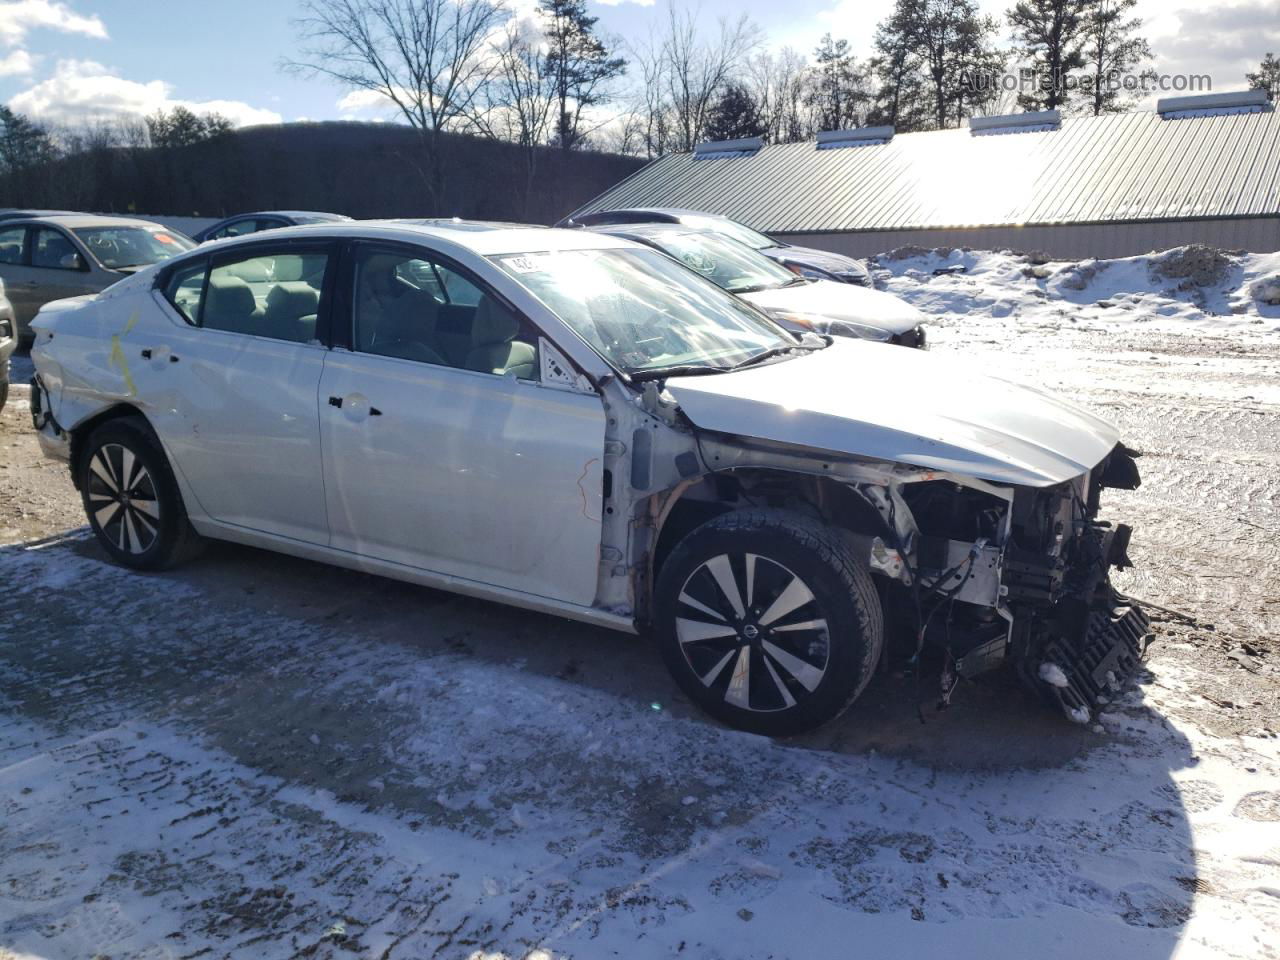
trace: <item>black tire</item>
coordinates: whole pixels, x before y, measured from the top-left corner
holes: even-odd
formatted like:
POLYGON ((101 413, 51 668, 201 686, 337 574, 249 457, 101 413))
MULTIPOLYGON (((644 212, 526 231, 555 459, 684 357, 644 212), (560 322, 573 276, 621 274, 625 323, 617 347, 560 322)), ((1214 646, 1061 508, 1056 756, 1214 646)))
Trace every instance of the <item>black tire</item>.
POLYGON ((9 391, 10 382, 7 376, 0 376, 0 411, 3 411, 6 404, 9 391))
POLYGON ((158 440, 143 419, 131 417, 109 421, 93 430, 84 447, 78 464, 80 488, 87 518, 101 546, 119 563, 140 570, 165 570, 191 555, 200 539, 190 525, 177 483, 158 440), (123 497, 119 488, 123 482, 123 497))
POLYGON ((701 525, 678 544, 662 567, 656 587, 654 632, 664 659, 681 689, 705 711, 730 726, 769 736, 784 736, 803 732, 835 719, 851 705, 872 677, 883 643, 883 618, 879 599, 866 567, 855 558, 843 533, 801 513, 770 509, 748 509, 722 514, 701 525), (730 575, 736 601, 720 585, 730 575))

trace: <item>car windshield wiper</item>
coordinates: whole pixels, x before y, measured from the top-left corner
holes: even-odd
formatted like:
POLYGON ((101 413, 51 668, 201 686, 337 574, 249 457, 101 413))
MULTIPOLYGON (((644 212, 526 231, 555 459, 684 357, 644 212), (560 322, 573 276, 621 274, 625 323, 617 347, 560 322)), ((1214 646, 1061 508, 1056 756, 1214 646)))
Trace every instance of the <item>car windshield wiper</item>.
POLYGON ((796 275, 795 277, 789 280, 781 286, 788 287, 803 283, 807 283, 812 282, 812 278, 806 277, 802 275, 796 275))
POLYGON ((732 371, 755 365, 773 357, 781 356, 794 351, 809 352, 819 349, 826 345, 825 343, 820 346, 816 345, 811 346, 800 344, 783 345, 771 347, 728 368, 732 371))
POLYGON ((687 364, 643 369, 627 373, 629 378, 633 382, 641 382, 662 379, 675 376, 688 376, 723 373, 731 367, 717 367, 699 364, 687 364))

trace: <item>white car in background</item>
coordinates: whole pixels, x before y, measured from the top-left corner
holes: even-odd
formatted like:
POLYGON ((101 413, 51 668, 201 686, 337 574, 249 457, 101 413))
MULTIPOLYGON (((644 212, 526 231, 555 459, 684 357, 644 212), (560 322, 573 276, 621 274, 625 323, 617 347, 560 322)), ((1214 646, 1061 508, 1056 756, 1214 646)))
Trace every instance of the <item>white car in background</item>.
POLYGON ((1144 614, 1110 588, 1109 567, 1126 563, 1127 528, 1097 522, 1101 489, 1137 485, 1136 465, 1110 425, 1055 397, 978 375, 942 356, 859 340, 790 335, 758 310, 651 248, 589 231, 365 222, 296 227, 207 245, 125 279, 97 296, 50 306, 37 317, 32 415, 45 451, 68 460, 98 542, 118 562, 146 570, 173 564, 199 536, 245 543, 628 631, 650 631, 683 691, 721 721, 765 734, 789 734, 835 718, 857 697, 886 656, 917 664, 926 647, 938 650, 944 686, 1006 660, 1078 721, 1136 664, 1148 632, 1144 614))
POLYGON ((753 249, 720 233, 695 230, 683 224, 663 223, 626 223, 587 227, 592 231, 620 237, 657 248, 725 289, 753 303, 793 332, 810 332, 838 336, 848 336, 919 348, 926 347, 926 318, 921 311, 896 296, 864 286, 799 275, 753 249))

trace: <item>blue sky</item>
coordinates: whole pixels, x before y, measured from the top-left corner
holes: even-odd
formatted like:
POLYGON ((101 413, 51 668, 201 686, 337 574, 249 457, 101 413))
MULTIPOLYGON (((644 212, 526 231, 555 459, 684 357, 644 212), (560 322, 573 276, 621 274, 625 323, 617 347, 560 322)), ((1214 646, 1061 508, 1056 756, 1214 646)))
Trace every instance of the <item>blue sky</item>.
MULTIPOLYGON (((221 111, 240 123, 375 117, 379 111, 343 111, 338 104, 345 91, 327 82, 295 76, 277 69, 280 60, 299 52, 292 20, 300 8, 291 0, 0 0, 0 100, 44 120, 72 122, 86 115, 116 113, 142 114, 177 103, 221 111)), ((1210 5, 1179 0, 1141 0, 1161 70, 1211 72, 1215 89, 1239 88, 1245 67, 1256 64, 1267 50, 1280 51, 1280 0, 1238 0, 1210 5)), ((875 24, 891 8, 889 0, 704 0, 699 13, 711 25, 717 16, 745 13, 760 25, 770 47, 789 45, 808 53, 826 30, 850 40, 858 51, 869 48, 875 24)), ((639 42, 665 17, 664 0, 593 2, 603 30, 639 42)), ((1013 1, 982 0, 985 11, 998 15, 1013 1)), ((528 8, 535 0, 515 0, 517 7, 528 8)))

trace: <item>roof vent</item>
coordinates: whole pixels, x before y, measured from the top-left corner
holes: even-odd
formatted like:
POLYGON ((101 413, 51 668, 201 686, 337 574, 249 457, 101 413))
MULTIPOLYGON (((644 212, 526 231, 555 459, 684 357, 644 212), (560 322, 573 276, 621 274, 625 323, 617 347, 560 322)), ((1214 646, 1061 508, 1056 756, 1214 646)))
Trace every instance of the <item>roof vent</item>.
POLYGON ((1157 101, 1157 114, 1166 119, 1176 119, 1192 117, 1264 112, 1271 108, 1266 90, 1258 89, 1191 96, 1163 98, 1157 101))
POLYGON ((1058 129, 1061 123, 1061 116, 1059 110, 1049 110, 1018 113, 1005 115, 969 118, 969 127, 971 135, 991 135, 1047 131, 1058 129))
POLYGON ((816 137, 816 149, 821 150, 877 145, 885 144, 894 137, 895 131, 894 126, 878 126, 853 129, 819 132, 816 137))
POLYGON ((693 152, 694 159, 704 159, 738 157, 744 157, 753 155, 763 147, 763 140, 760 136, 730 140, 706 142, 695 145, 693 152))

